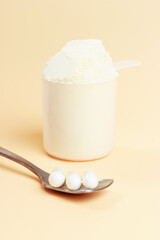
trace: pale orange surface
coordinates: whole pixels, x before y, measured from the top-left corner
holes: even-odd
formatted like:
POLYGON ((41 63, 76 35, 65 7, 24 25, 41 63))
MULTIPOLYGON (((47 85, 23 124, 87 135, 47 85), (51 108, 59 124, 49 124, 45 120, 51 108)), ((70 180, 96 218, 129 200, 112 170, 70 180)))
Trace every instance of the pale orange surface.
POLYGON ((46 191, 41 187, 36 176, 21 166, 5 158, 0 158, 0 240, 57 239, 70 239, 115 240, 119 239, 126 240, 143 240, 160 239, 159 227, 160 205, 160 109, 160 98, 159 93, 160 85, 159 68, 160 38, 159 29, 160 17, 159 12, 160 4, 158 0, 149 1, 143 0, 130 1, 126 0, 116 1, 71 0, 65 1, 45 0, 25 0, 21 1, 7 0, 0 0, 0 30, 1 36, 0 53, 0 64, 1 68, 0 75, 1 90, 0 99, 0 142, 1 146, 10 150, 33 162, 43 169, 49 172, 56 166, 62 166, 68 170, 79 170, 81 174, 86 168, 94 168, 100 177, 114 178, 115 182, 111 187, 100 193, 84 196, 75 196, 63 195, 46 191), (139 67, 120 71, 117 99, 117 110, 115 144, 114 152, 107 157, 96 161, 86 162, 70 162, 57 160, 47 155, 43 149, 42 138, 41 80, 40 76, 44 63, 68 41, 74 39, 83 39, 86 38, 96 38, 101 39, 115 61, 127 59, 141 60, 143 64, 139 67))

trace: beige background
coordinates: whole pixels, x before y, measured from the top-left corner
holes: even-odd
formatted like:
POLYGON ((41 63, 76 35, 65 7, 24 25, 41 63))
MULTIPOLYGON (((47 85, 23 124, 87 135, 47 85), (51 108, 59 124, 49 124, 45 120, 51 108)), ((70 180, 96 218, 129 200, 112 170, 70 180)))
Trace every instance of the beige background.
POLYGON ((159 229, 160 173, 160 100, 159 93, 160 85, 159 68, 160 36, 160 17, 159 12, 160 4, 158 0, 136 0, 132 1, 126 0, 56 0, 0 0, 0 82, 1 86, 0 101, 0 145, 30 160, 45 170, 50 172, 55 166, 63 166, 68 170, 75 169, 81 172, 88 167, 93 168, 102 177, 114 178, 115 182, 111 187, 101 193, 85 196, 70 196, 44 191, 41 187, 36 176, 21 166, 4 158, 0 157, 0 240, 13 239, 19 240, 36 239, 111 239, 155 240, 160 238, 159 229), (86 38, 96 38, 101 39, 113 58, 113 61, 128 59, 140 60, 144 63, 139 67, 120 71, 117 101, 117 111, 115 145, 113 153, 109 156, 97 161, 81 163, 76 163, 61 161, 52 158, 44 152, 42 143, 41 81, 40 76, 44 63, 68 41, 74 39, 84 39, 86 38))

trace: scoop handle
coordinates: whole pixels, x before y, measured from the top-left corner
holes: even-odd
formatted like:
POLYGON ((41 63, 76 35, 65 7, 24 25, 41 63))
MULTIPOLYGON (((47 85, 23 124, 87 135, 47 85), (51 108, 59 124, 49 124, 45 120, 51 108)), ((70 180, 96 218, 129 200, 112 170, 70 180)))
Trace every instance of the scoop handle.
POLYGON ((114 62, 113 65, 116 71, 117 70, 118 70, 130 67, 137 66, 141 64, 141 62, 133 60, 126 60, 122 61, 114 62))

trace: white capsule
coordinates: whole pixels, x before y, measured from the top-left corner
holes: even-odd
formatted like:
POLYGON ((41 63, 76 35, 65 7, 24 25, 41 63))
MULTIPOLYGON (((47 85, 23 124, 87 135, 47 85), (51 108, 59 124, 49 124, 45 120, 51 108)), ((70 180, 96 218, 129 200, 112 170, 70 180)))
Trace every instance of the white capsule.
POLYGON ((86 171, 83 177, 83 184, 85 188, 92 189, 96 188, 98 184, 98 179, 96 175, 92 170, 87 170, 89 171, 86 171))
POLYGON ((73 190, 78 190, 81 186, 81 179, 80 175, 75 172, 70 172, 67 177, 66 180, 66 184, 68 189, 73 190))
POLYGON ((62 167, 57 167, 53 170, 56 171, 58 171, 64 173, 62 174, 67 175, 65 173, 65 169, 62 167))
POLYGON ((64 184, 65 180, 65 176, 63 168, 57 168, 49 175, 49 179, 48 179, 50 184, 54 187, 60 187, 64 184))

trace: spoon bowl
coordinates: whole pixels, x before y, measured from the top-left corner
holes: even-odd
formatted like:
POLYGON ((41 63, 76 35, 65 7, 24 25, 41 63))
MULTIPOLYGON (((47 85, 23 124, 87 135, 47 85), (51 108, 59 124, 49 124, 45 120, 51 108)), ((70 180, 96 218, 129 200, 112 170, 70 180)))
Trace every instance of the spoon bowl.
POLYGON ((52 186, 48 183, 44 182, 42 182, 42 185, 46 188, 57 191, 65 193, 74 194, 82 194, 95 192, 101 190, 102 190, 108 187, 113 183, 113 179, 100 179, 98 183, 98 186, 96 188, 92 189, 85 188, 82 184, 81 187, 77 190, 71 190, 67 188, 66 184, 65 184, 62 186, 58 188, 56 188, 52 186))

